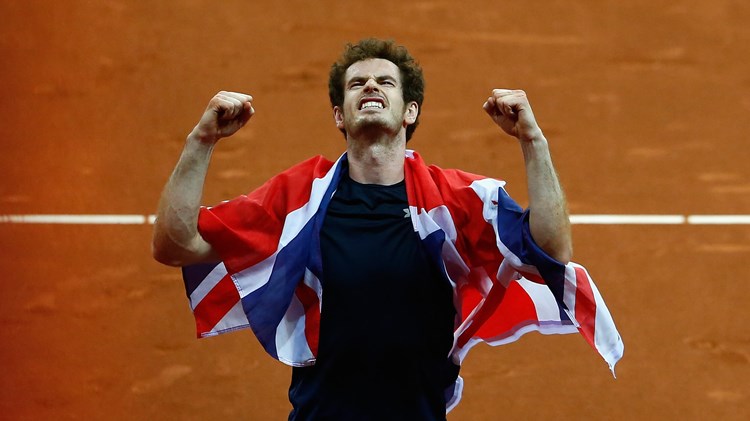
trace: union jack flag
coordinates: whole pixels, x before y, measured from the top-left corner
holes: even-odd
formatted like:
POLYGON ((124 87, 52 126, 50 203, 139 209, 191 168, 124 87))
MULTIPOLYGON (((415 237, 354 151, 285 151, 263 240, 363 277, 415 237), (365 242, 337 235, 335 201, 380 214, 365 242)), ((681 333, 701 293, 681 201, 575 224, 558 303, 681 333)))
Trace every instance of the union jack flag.
MULTIPOLYGON (((471 347, 480 342, 496 345, 511 343, 529 331, 553 334, 580 332, 584 338, 606 361, 612 371, 623 352, 623 343, 603 299, 585 268, 575 263, 561 264, 542 251, 531 238, 528 226, 528 213, 512 200, 504 189, 504 182, 460 171, 427 166, 416 152, 407 150, 405 161, 406 188, 412 225, 426 249, 452 285, 457 316, 451 357, 459 365, 471 347)), ((323 289, 319 234, 328 204, 346 167, 345 153, 335 163, 320 157, 311 158, 274 177, 255 191, 210 208, 201 208, 198 227, 202 235, 220 254, 223 262, 182 268, 186 290, 196 320, 198 337, 205 337, 249 327, 272 357, 292 366, 314 365, 317 351, 323 289)), ((455 407, 461 396, 463 381, 460 377, 446 392, 447 411, 455 407)))

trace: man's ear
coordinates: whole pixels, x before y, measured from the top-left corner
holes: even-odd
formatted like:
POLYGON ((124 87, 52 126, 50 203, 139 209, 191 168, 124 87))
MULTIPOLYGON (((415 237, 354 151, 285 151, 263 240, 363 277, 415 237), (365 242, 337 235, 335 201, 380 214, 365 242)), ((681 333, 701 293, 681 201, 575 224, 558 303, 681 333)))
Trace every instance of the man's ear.
POLYGON ((344 128, 344 119, 343 112, 339 106, 334 106, 333 109, 333 115, 336 126, 339 130, 343 130, 344 128))
POLYGON ((406 105, 404 119, 407 126, 413 124, 416 120, 418 116, 419 112, 419 106, 414 100, 406 105))

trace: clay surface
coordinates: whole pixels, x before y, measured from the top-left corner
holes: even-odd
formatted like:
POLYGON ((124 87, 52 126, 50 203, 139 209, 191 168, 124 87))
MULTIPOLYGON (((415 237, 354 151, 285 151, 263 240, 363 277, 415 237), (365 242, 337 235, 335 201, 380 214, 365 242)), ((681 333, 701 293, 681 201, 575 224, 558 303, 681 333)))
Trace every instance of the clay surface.
MULTIPOLYGON (((526 201, 523 161, 516 141, 501 134, 481 108, 492 88, 524 88, 550 144, 573 214, 750 214, 750 118, 750 3, 730 0, 694 2, 676 0, 487 2, 423 1, 123 1, 0 2, 0 108, 0 214, 151 214, 188 134, 213 94, 222 89, 253 94, 257 113, 246 128, 216 148, 203 200, 210 205, 251 190, 276 173, 316 153, 335 159, 345 148, 327 99, 327 71, 345 43, 369 36, 391 38, 407 46, 424 67, 427 85, 421 124, 410 143, 428 162, 506 179, 509 192, 522 204, 526 201)), ((1 223, 0 228, 0 418, 11 420, 286 420, 290 369, 266 356, 249 330, 198 341, 178 270, 159 265, 150 256, 151 225, 65 225, 1 223)), ((552 336, 530 335, 500 348, 475 347, 461 372, 466 381, 463 401, 448 420, 750 420, 750 352, 748 264, 750 260, 750 225, 677 225, 574 225, 575 257, 594 276, 626 343, 615 381, 604 363, 578 335, 552 336)))

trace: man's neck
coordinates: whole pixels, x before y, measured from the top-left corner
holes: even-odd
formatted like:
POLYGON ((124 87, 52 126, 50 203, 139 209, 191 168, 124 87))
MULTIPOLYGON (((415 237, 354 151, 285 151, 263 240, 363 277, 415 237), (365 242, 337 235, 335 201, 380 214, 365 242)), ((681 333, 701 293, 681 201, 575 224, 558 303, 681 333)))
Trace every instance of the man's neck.
POLYGON ((349 175, 354 181, 364 184, 392 185, 404 180, 405 139, 393 139, 382 141, 374 141, 360 142, 353 139, 347 139, 347 154, 349 165, 349 175))

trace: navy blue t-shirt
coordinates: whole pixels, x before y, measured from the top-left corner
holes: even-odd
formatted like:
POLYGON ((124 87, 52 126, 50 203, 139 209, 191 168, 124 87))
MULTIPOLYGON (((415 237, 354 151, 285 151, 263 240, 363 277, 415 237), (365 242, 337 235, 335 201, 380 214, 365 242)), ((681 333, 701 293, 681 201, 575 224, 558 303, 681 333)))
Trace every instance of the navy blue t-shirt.
POLYGON ((323 263, 323 293, 318 357, 315 366, 293 368, 289 397, 293 407, 289 420, 445 420, 445 389, 453 384, 459 369, 447 357, 452 346, 455 311, 453 306, 451 286, 424 249, 410 221, 404 182, 389 186, 359 184, 344 174, 328 209, 321 232, 321 248, 323 263))

